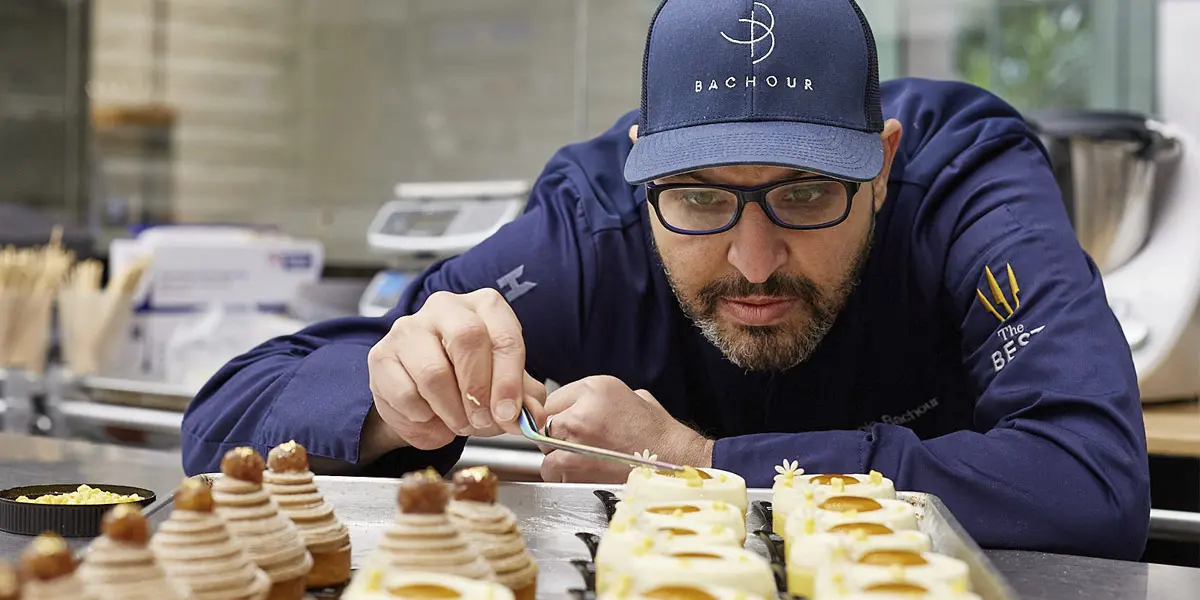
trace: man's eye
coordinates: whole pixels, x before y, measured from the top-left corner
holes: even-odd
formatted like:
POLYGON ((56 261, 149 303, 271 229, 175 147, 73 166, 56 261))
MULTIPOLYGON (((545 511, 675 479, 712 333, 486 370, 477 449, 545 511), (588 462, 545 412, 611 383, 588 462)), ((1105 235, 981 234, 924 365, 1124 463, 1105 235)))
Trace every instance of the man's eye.
POLYGON ((690 204, 698 206, 710 206, 716 204, 721 200, 720 195, 712 192, 698 191, 688 191, 683 196, 684 201, 690 204))
POLYGON ((822 195, 822 188, 819 186, 801 186, 788 190, 785 195, 784 201, 791 204, 806 204, 814 202, 820 199, 822 195))

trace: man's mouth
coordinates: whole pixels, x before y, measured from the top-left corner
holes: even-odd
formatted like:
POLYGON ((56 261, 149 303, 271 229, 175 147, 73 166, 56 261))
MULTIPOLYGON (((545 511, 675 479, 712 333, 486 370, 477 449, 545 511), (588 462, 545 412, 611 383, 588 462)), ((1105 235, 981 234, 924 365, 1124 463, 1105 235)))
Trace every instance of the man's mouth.
POLYGON ((767 296, 745 296, 743 297, 722 297, 718 302, 718 308, 730 316, 734 321, 746 326, 765 326, 777 324, 785 320, 796 309, 800 299, 793 297, 767 296))

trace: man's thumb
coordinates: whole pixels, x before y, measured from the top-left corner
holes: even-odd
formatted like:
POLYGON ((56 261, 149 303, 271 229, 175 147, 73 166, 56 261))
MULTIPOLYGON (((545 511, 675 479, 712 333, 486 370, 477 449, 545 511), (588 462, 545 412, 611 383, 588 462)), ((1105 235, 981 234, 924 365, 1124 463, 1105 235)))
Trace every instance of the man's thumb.
POLYGON ((659 407, 661 407, 660 403, 658 402, 650 392, 644 389, 640 389, 633 392, 644 400, 653 405, 659 407))

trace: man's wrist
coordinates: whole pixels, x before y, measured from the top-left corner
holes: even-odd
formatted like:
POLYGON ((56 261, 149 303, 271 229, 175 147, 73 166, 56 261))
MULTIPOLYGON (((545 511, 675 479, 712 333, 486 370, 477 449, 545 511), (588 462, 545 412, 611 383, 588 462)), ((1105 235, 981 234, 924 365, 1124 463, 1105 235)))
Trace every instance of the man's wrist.
POLYGON ((383 421, 373 404, 365 420, 360 439, 359 466, 367 466, 385 454, 394 450, 409 446, 394 430, 383 421))
POLYGON ((677 446, 680 450, 680 457, 675 461, 683 466, 689 466, 699 468, 712 468, 712 454, 715 441, 707 438, 686 426, 683 428, 681 442, 677 446))

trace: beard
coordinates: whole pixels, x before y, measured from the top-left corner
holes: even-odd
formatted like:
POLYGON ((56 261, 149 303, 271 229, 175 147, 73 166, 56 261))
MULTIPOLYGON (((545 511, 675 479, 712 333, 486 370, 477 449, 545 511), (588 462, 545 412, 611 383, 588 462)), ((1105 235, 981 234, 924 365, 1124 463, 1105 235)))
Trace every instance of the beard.
POLYGON ((739 367, 748 371, 786 371, 809 359, 834 325, 852 293, 859 283, 873 244, 874 213, 867 237, 842 281, 828 291, 806 276, 774 273, 765 282, 754 284, 739 275, 712 281, 693 293, 685 292, 666 266, 655 243, 655 249, 672 290, 683 312, 691 319, 707 340, 720 350, 726 358, 739 367), (723 297, 740 297, 744 296, 767 296, 798 300, 804 315, 802 320, 763 326, 749 326, 722 320, 718 315, 719 300, 723 297))

